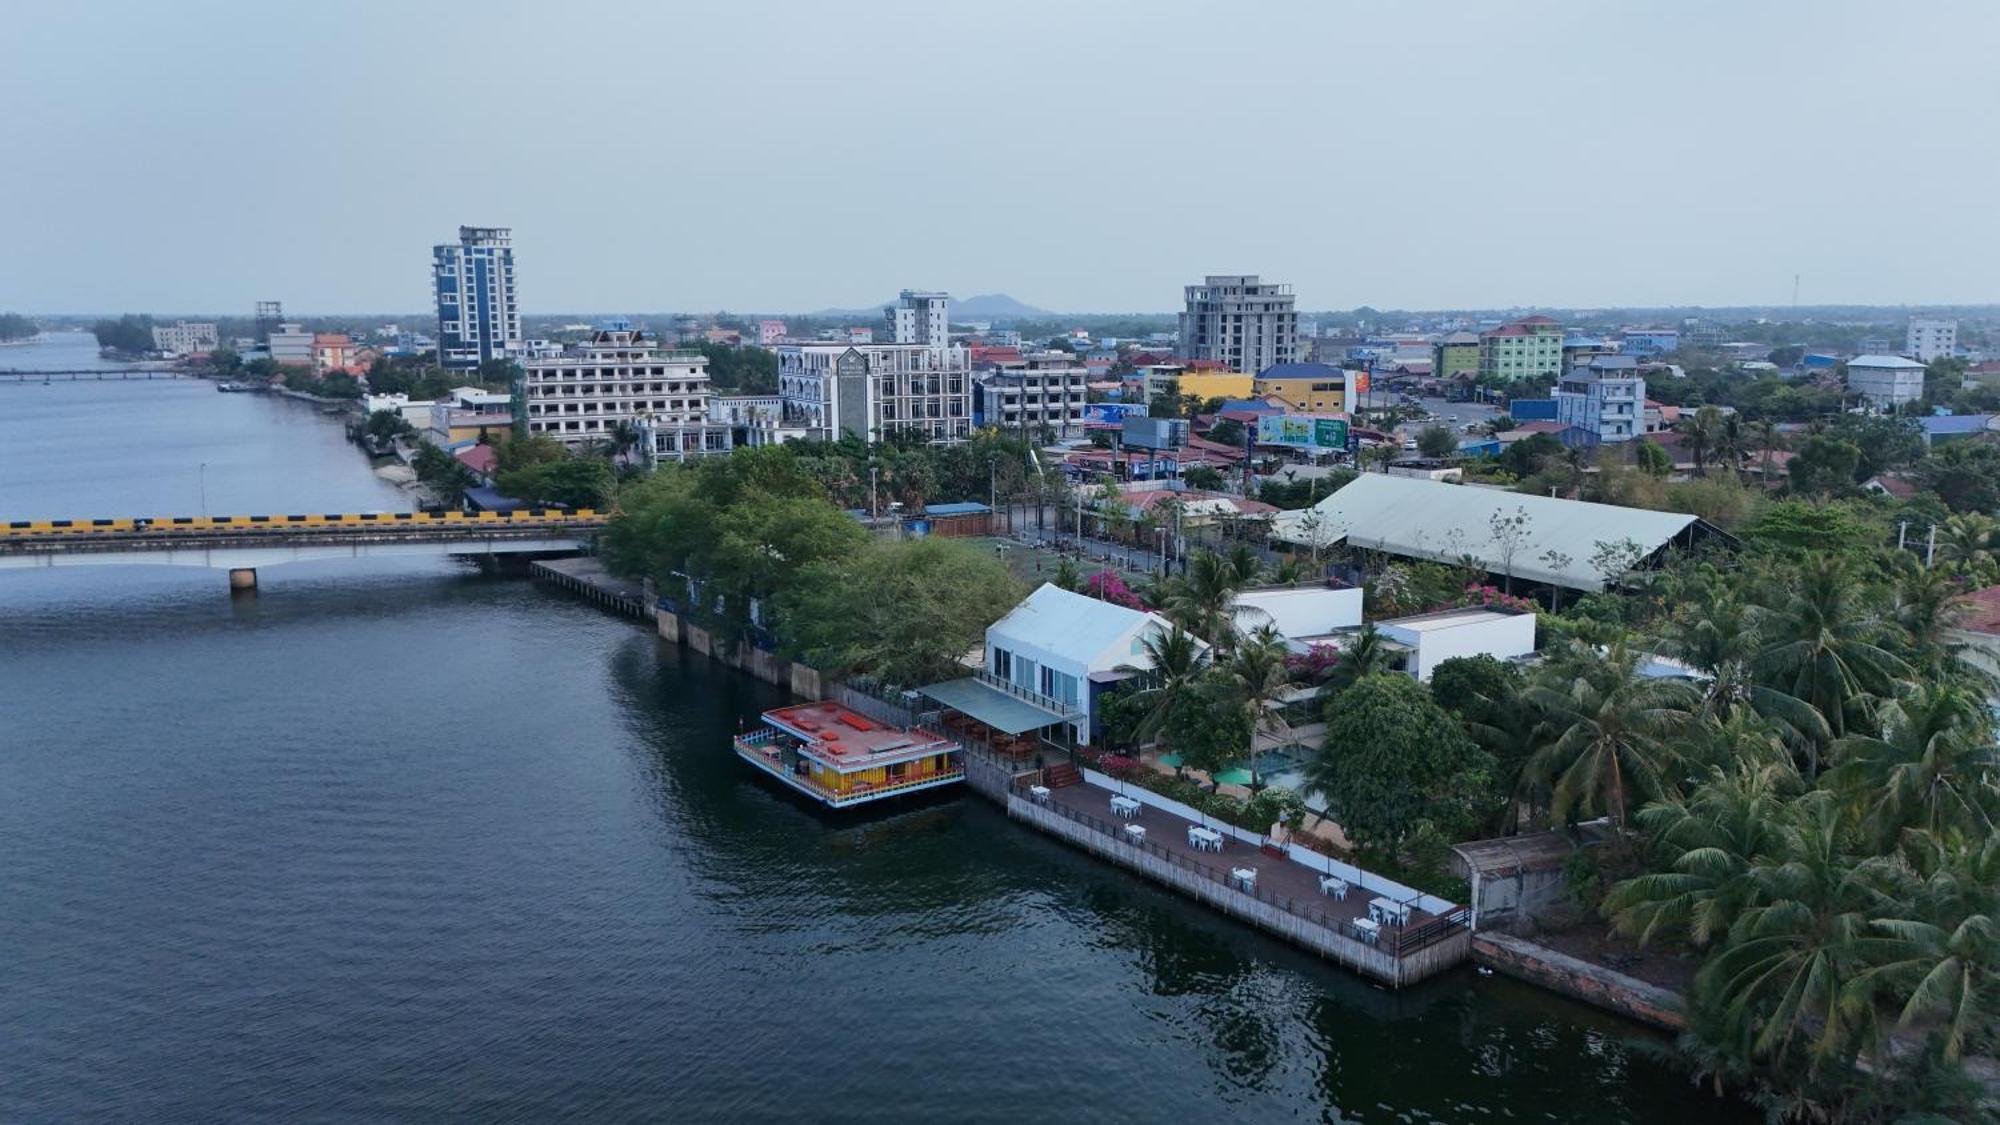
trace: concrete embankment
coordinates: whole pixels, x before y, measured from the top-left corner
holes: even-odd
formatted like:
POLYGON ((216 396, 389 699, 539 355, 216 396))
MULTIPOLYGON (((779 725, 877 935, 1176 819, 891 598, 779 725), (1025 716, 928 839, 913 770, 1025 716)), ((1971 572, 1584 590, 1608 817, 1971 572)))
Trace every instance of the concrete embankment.
POLYGON ((1471 953, 1476 963, 1666 1031, 1680 1031, 1686 1027, 1685 999, 1677 992, 1510 935, 1494 931, 1483 931, 1473 934, 1471 953))

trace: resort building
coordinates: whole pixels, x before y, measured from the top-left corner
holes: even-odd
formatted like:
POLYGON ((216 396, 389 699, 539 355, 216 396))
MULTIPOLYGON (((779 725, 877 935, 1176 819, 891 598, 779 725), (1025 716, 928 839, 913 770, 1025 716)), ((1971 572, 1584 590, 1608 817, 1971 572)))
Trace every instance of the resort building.
POLYGON ((1274 396, 1283 400, 1298 413, 1340 413, 1352 410, 1357 391, 1356 382, 1361 373, 1316 362, 1278 364, 1263 371, 1253 379, 1252 395, 1259 398, 1274 396))
POLYGON ((709 419, 711 394, 706 357, 698 352, 663 351, 655 339, 633 329, 598 330, 590 341, 551 355, 529 358, 524 363, 523 397, 528 433, 552 438, 573 449, 630 435, 620 428, 644 423, 652 441, 642 451, 649 460, 678 460, 709 453, 727 453, 731 447, 729 426, 709 419))
POLYGON ((1215 361, 1236 372, 1255 372, 1299 358, 1295 298, 1289 285, 1262 283, 1257 275, 1208 275, 1202 284, 1185 286, 1185 308, 1179 319, 1180 353, 1191 359, 1215 361))
POLYGON ((1559 322, 1545 316, 1532 316, 1480 334, 1478 376, 1483 379, 1510 382, 1525 379, 1557 376, 1561 373, 1564 332, 1559 322))
POLYGON ((919 344, 941 347, 949 345, 949 293, 906 290, 901 291, 898 304, 884 309, 888 342, 903 344, 919 344))
POLYGON ((156 325, 151 331, 155 349, 170 356, 184 356, 213 352, 220 345, 216 324, 207 322, 195 323, 179 321, 172 325, 156 325))
POLYGON ((465 386, 453 389, 446 397, 431 404, 429 429, 426 437, 434 444, 448 449, 458 444, 476 442, 483 437, 492 440, 505 436, 513 427, 512 396, 505 392, 489 392, 476 387, 465 386))
POLYGON ((1905 355, 1912 360, 1927 364, 1938 359, 1951 357, 1956 353, 1958 322, 1954 319, 1932 318, 1912 318, 1907 325, 1905 355))
POLYGON ((1880 410, 1892 410, 1896 407, 1922 399, 1926 364, 1898 356, 1884 355, 1859 355, 1847 362, 1847 384, 1849 392, 1861 396, 1870 406, 1880 410))
POLYGON ((940 733, 922 729, 903 729, 874 720, 835 702, 823 701, 769 710, 762 715, 764 729, 734 737, 734 749, 740 758, 792 789, 829 807, 844 808, 958 783, 965 775, 959 744, 940 733))
POLYGON ((780 395, 784 425, 800 427, 816 440, 838 440, 844 433, 871 443, 897 432, 914 432, 935 446, 965 441, 972 425, 972 381, 965 349, 917 344, 789 344, 778 347, 780 395))
POLYGON ((1644 426, 1645 380, 1639 373, 1637 360, 1629 356, 1618 355, 1597 357, 1585 368, 1564 374, 1554 393, 1558 423, 1575 426, 1595 435, 1599 442, 1626 442, 1638 435, 1644 426))
POLYGON ((1403 669, 1421 682, 1428 682, 1438 665, 1448 659, 1485 655, 1502 660, 1517 660, 1535 654, 1537 614, 1477 607, 1466 607, 1380 621, 1375 626, 1390 646, 1407 652, 1403 669))
POLYGON ((437 357, 444 368, 471 369, 490 359, 510 357, 519 347, 521 336, 510 228, 459 227, 459 242, 435 245, 433 252, 433 288, 439 328, 437 357))
POLYGON ((1064 439, 1082 432, 1090 371, 1066 351, 1034 352, 1003 362, 980 383, 980 416, 982 424, 1008 431, 1038 433, 1045 428, 1064 439))
POLYGON ((316 371, 323 373, 346 372, 359 369, 358 354, 359 350, 350 337, 343 333, 315 333, 313 339, 313 364, 316 371))
MULTIPOLYGON (((921 693, 999 734, 1010 736, 1037 731, 1080 745, 1089 745, 1102 729, 1098 705, 1103 693, 1151 668, 1144 641, 1173 627, 1161 615, 1137 610, 1044 584, 986 631, 984 666, 973 676, 924 687, 921 693)), ((1205 655, 1208 645, 1197 641, 1205 655)))

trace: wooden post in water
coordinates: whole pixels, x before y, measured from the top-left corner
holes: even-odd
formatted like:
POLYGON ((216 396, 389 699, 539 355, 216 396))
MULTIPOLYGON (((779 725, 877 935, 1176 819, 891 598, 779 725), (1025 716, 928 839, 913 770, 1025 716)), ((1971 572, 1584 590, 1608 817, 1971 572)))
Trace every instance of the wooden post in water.
POLYGON ((257 588, 257 571, 253 568, 232 568, 229 572, 229 586, 232 591, 254 592, 257 588))

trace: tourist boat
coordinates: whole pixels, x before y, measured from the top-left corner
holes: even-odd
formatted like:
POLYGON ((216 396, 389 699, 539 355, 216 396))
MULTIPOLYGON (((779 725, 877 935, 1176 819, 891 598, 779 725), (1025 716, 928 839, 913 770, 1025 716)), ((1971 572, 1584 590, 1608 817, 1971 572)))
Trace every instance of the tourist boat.
POLYGON ((227 393, 247 393, 256 389, 250 384, 232 381, 218 384, 216 389, 220 392, 227 393))
POLYGON ((771 710, 762 714, 763 728, 734 737, 734 750, 744 760, 788 787, 830 808, 842 808, 894 798, 958 783, 965 776, 962 752, 958 744, 943 734, 919 728, 905 729, 873 720, 833 701, 821 701, 771 710))

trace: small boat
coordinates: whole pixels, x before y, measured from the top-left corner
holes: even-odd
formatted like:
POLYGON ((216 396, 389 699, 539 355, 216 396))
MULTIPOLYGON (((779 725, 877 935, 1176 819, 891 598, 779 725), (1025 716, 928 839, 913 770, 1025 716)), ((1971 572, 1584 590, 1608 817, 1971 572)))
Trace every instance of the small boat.
POLYGON ((946 735, 920 728, 905 729, 875 721, 833 701, 820 701, 771 710, 762 714, 763 728, 732 739, 737 755, 780 783, 830 808, 845 808, 934 789, 962 781, 965 773, 961 747, 946 735))
POLYGON ((221 383, 217 385, 218 392, 227 393, 246 393, 255 390, 250 384, 231 381, 221 383))

